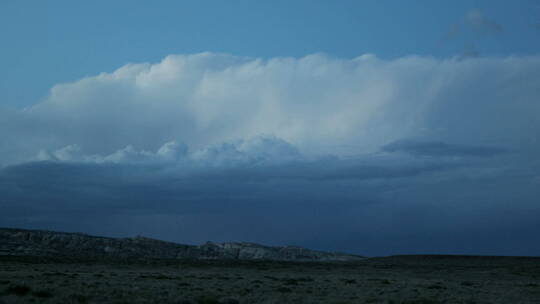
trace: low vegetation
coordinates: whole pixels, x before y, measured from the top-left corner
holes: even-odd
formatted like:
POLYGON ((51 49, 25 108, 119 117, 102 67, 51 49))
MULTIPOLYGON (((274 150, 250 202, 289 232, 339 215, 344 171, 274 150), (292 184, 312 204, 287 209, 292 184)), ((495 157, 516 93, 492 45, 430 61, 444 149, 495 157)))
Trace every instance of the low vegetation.
POLYGON ((453 303, 473 304, 478 303, 540 303, 540 259, 528 258, 490 258, 448 257, 444 258, 404 257, 374 258, 356 262, 338 263, 301 263, 266 261, 131 260, 38 258, 34 257, 0 256, 0 303, 163 303, 188 304, 323 303, 338 304, 361 303, 410 304, 453 303))

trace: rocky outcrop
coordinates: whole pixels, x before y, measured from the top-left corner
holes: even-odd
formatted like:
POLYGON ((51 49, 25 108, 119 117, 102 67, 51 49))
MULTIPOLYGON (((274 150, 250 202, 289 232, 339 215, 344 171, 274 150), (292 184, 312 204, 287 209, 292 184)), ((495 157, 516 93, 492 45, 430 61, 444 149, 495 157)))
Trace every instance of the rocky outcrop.
POLYGON ((294 246, 275 247, 249 243, 214 243, 210 242, 200 245, 186 245, 162 241, 139 236, 132 238, 118 238, 100 237, 79 233, 70 233, 36 230, 31 230, 0 228, 0 255, 60 256, 87 257, 136 258, 165 259, 219 259, 252 260, 306 261, 348 261, 362 259, 360 256, 338 253, 316 251, 294 246))

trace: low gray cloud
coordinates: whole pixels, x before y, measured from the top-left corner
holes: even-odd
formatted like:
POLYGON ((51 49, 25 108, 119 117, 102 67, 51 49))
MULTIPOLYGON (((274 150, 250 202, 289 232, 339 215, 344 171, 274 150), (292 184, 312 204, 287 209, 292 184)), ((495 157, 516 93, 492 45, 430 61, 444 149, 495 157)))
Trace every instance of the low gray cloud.
POLYGON ((510 175, 505 171, 493 172, 491 165, 474 167, 452 162, 412 163, 399 164, 404 160, 383 157, 378 159, 361 159, 347 160, 334 158, 286 163, 257 165, 246 163, 225 169, 214 164, 194 165, 163 163, 137 163, 40 161, 6 167, 0 170, 1 213, 0 224, 18 227, 57 229, 118 236, 141 234, 186 243, 239 240, 275 244, 294 244, 328 250, 345 250, 362 254, 375 255, 399 253, 465 253, 532 254, 540 248, 533 246, 517 250, 513 247, 499 248, 500 239, 494 232, 520 236, 521 241, 505 240, 511 243, 529 241, 535 238, 532 228, 538 211, 535 198, 539 195, 537 182, 529 175, 510 175))
POLYGON ((387 152, 402 152, 420 156, 432 156, 436 157, 438 156, 445 157, 449 156, 466 157, 493 157, 507 152, 505 149, 496 147, 450 144, 438 141, 427 141, 405 140, 398 140, 382 147, 381 150, 387 152))

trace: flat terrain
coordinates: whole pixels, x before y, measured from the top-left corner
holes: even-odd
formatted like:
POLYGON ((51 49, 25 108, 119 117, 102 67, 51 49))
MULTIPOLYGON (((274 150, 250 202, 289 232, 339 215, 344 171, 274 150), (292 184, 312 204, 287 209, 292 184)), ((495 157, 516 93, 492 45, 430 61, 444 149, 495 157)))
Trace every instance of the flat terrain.
POLYGON ((2 256, 0 260, 0 303, 235 303, 540 303, 540 258, 441 256, 402 256, 366 259, 361 261, 344 263, 305 263, 240 261, 104 260, 2 256))

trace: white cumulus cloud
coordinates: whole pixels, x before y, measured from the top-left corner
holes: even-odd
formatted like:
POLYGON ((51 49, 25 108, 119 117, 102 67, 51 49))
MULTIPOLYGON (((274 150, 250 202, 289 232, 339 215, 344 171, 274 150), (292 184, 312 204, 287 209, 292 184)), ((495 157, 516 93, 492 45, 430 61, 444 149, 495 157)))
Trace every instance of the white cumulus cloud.
MULTIPOLYGON (((238 57, 224 54, 202 53, 191 55, 170 55, 158 63, 129 64, 114 71, 55 86, 44 101, 26 109, 4 109, 0 115, 2 143, 0 153, 4 165, 33 159, 39 150, 56 151, 52 158, 67 159, 78 153, 85 155, 108 155, 112 159, 147 157, 142 151, 157 151, 163 158, 176 159, 190 150, 211 152, 212 147, 228 142, 253 138, 265 134, 284 140, 305 154, 353 155, 377 151, 382 146, 400 139, 418 138, 453 144, 501 146, 525 149, 536 149, 540 127, 539 114, 540 57, 477 58, 465 60, 411 56, 386 61, 370 54, 351 59, 335 58, 319 54, 298 58, 280 58, 262 59, 238 57), (188 146, 179 149, 163 145, 169 141, 188 146)), ((275 153, 292 153, 286 149, 275 153)))

